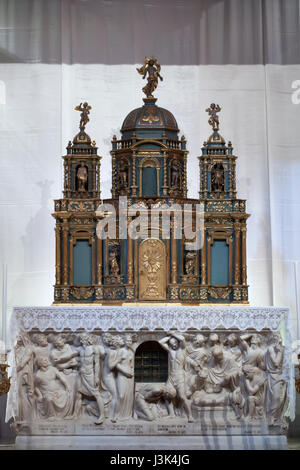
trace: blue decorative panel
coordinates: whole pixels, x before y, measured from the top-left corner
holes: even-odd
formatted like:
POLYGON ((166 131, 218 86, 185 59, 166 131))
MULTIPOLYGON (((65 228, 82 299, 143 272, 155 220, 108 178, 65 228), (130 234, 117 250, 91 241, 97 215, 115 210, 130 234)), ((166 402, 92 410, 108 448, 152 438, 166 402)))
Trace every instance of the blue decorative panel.
POLYGON ((157 172, 156 168, 150 167, 144 167, 142 170, 142 195, 145 196, 157 196, 157 172))
POLYGON ((90 246, 88 240, 77 240, 77 242, 74 246, 73 257, 73 267, 74 285, 90 285, 92 280, 92 251, 90 246))
POLYGON ((229 248, 225 240, 215 240, 213 245, 211 247, 211 285, 229 285, 229 248))

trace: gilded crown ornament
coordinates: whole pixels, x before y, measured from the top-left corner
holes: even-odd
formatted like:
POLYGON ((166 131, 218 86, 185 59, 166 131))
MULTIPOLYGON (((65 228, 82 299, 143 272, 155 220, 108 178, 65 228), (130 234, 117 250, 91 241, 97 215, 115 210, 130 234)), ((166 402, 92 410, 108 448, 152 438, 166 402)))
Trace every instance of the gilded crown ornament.
POLYGON ((219 129, 219 116, 216 114, 221 111, 221 107, 218 104, 212 103, 209 108, 208 108, 204 111, 208 112, 208 113, 210 117, 208 121, 208 122, 212 127, 214 131, 218 131, 219 129))
POLYGON ((147 84, 142 90, 146 95, 147 98, 153 98, 153 94, 152 94, 157 87, 158 83, 158 77, 162 82, 163 78, 160 74, 161 67, 156 58, 152 56, 150 57, 145 57, 144 65, 136 70, 142 75, 144 80, 148 74, 147 80, 147 84))

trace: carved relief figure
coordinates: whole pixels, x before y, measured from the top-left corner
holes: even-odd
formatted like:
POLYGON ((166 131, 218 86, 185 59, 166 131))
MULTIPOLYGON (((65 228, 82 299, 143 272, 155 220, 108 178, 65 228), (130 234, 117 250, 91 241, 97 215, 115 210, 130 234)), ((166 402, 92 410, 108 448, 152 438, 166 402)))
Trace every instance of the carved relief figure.
POLYGON ((79 352, 73 349, 70 344, 66 343, 65 339, 63 335, 59 334, 55 338, 53 342, 53 348, 50 354, 50 358, 53 363, 59 371, 64 372, 65 376, 70 374, 78 367, 78 362, 75 358, 79 356, 79 352))
POLYGON ((15 348, 16 369, 18 378, 18 392, 19 414, 20 421, 21 420, 27 421, 33 418, 34 410, 34 387, 33 364, 34 355, 33 346, 27 334, 25 333, 20 333, 17 339, 17 342, 15 348))
POLYGON ((225 184, 224 169, 222 164, 221 163, 217 163, 212 167, 211 172, 211 190, 214 191, 224 192, 225 184))
POLYGON ((50 353, 50 344, 48 343, 48 339, 46 335, 41 333, 37 333, 32 336, 32 340, 35 344, 36 345, 34 348, 35 362, 36 362, 38 358, 43 357, 49 359, 50 353))
POLYGON ((81 164, 78 169, 77 171, 77 175, 78 189, 80 192, 85 191, 86 191, 86 185, 88 178, 88 172, 86 167, 82 161, 81 164))
POLYGON ((172 402, 176 396, 176 390, 170 390, 170 388, 164 384, 156 383, 148 383, 146 384, 141 384, 135 394, 135 411, 138 417, 149 421, 153 421, 163 416, 158 406, 159 402, 163 402, 167 411, 168 417, 175 417, 173 404, 172 402))
POLYGON ((264 416, 265 395, 266 387, 266 382, 262 370, 257 367, 247 364, 243 366, 243 371, 245 375, 245 382, 246 390, 248 394, 248 414, 250 419, 263 418, 264 416))
MULTIPOLYGON (((101 383, 101 379, 100 358, 104 356, 105 352, 103 346, 99 345, 94 345, 92 335, 84 333, 79 336, 79 338, 83 348, 80 352, 80 358, 79 381, 77 389, 77 394, 74 414, 77 418, 80 413, 82 405, 82 397, 91 397, 95 398, 97 403, 99 416, 95 423, 96 424, 101 424, 105 421, 104 406, 104 401, 101 395, 100 390, 104 391, 104 388, 101 383)), ((88 409, 92 411, 89 407, 88 409)))
POLYGON ((224 341, 225 351, 232 356, 239 366, 243 365, 242 364, 243 357, 241 348, 239 344, 239 338, 235 333, 231 333, 226 337, 224 341))
POLYGON ((117 421, 119 419, 124 419, 132 417, 133 410, 134 388, 134 351, 132 347, 132 335, 126 335, 125 340, 120 336, 115 336, 113 341, 117 342, 118 350, 114 361, 110 361, 110 369, 115 372, 116 380, 117 403, 113 421, 117 421))
POLYGON ((210 406, 231 405, 233 408, 238 418, 242 415, 242 411, 245 403, 239 384, 240 380, 241 371, 234 360, 225 354, 223 348, 217 345, 213 347, 212 354, 215 365, 214 367, 204 367, 199 374, 200 382, 200 390, 196 391, 193 396, 193 404, 197 406, 210 406))
POLYGON ((71 400, 70 398, 71 392, 65 379, 56 368, 52 366, 47 358, 39 356, 36 361, 38 369, 34 381, 38 415, 43 418, 52 419, 63 418, 71 414, 71 400))
POLYGON ((186 348, 188 354, 186 363, 187 381, 187 398, 191 398, 192 394, 196 391, 199 386, 199 374, 207 362, 209 355, 206 346, 205 348, 206 338, 202 334, 198 334, 194 336, 192 343, 191 342, 186 348))
POLYGON ((188 417, 188 422, 192 422, 194 421, 191 410, 191 404, 187 397, 186 377, 184 372, 186 361, 186 356, 187 356, 185 340, 183 336, 176 333, 170 332, 168 336, 159 341, 161 345, 168 353, 169 373, 169 377, 166 386, 176 392, 176 398, 183 407, 188 417))
POLYGON ((163 78, 160 74, 161 67, 156 58, 152 57, 145 57, 144 65, 140 68, 136 68, 139 74, 143 75, 144 80, 148 74, 147 81, 147 85, 141 90, 146 94, 147 98, 151 97, 153 98, 152 94, 157 87, 158 83, 158 77, 162 82, 163 78))
POLYGON ((287 395, 287 385, 281 376, 282 372, 283 354, 283 348, 281 341, 280 334, 274 334, 269 341, 270 342, 265 355, 265 364, 267 373, 267 383, 268 385, 267 390, 268 410, 271 423, 274 424, 281 419, 284 411, 287 395))
POLYGON ((265 351, 261 347, 261 336, 256 333, 254 334, 245 334, 240 336, 241 346, 244 351, 244 355, 243 364, 248 364, 257 367, 261 368, 263 370, 265 369, 264 358, 265 351))
POLYGON ((104 333, 102 337, 103 342, 105 346, 105 354, 103 360, 103 382, 105 387, 109 392, 111 396, 111 400, 109 410, 109 416, 112 422, 116 422, 116 417, 118 402, 116 375, 114 368, 114 364, 116 363, 119 345, 118 341, 113 339, 115 338, 109 333, 104 333))

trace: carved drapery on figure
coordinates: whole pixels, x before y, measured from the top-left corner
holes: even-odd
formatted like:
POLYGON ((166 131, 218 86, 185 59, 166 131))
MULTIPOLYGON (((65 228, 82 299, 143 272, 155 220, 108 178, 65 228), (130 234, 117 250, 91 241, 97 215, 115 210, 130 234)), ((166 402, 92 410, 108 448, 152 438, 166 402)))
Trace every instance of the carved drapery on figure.
POLYGON ((141 332, 137 335, 125 332, 69 333, 19 333, 15 349, 19 398, 16 429, 22 433, 22 423, 39 430, 39 423, 59 422, 65 419, 81 423, 89 421, 108 429, 115 422, 152 421, 165 424, 167 430, 171 418, 177 423, 186 422, 190 423, 199 421, 204 412, 211 410, 221 410, 216 419, 219 426, 224 416, 235 426, 247 422, 247 426, 266 425, 271 429, 273 425, 285 429, 284 413, 287 405, 286 382, 283 373, 283 347, 278 333, 265 330, 260 333, 233 332, 216 329, 214 333, 204 332, 178 332, 173 330, 168 333, 161 331, 141 332), (168 381, 159 383, 137 383, 135 387, 134 355, 137 348, 150 338, 168 352, 168 381))

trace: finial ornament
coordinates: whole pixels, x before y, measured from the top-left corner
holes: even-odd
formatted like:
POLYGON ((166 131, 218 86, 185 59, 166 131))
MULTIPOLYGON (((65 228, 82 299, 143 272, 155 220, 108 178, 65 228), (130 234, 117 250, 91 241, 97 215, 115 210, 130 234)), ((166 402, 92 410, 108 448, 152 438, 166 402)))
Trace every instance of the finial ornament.
POLYGON ((143 75, 143 79, 145 79, 147 74, 148 74, 147 80, 147 84, 142 90, 146 95, 147 98, 153 98, 152 94, 157 87, 158 83, 158 77, 162 82, 163 78, 160 74, 161 67, 156 58, 152 56, 150 57, 145 57, 144 65, 137 69, 139 74, 143 75))
POLYGON ((212 103, 209 108, 208 107, 205 111, 209 113, 210 118, 209 118, 208 122, 212 127, 214 131, 218 131, 219 129, 219 116, 216 114, 221 111, 221 107, 218 104, 212 103))
POLYGON ((80 111, 81 111, 79 128, 82 133, 85 129, 86 124, 89 122, 89 118, 88 116, 90 113, 91 106, 89 106, 87 102, 85 102, 75 107, 75 110, 80 111))

